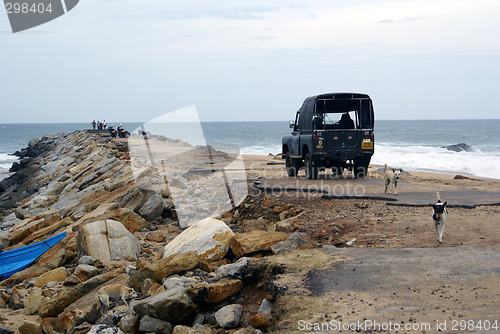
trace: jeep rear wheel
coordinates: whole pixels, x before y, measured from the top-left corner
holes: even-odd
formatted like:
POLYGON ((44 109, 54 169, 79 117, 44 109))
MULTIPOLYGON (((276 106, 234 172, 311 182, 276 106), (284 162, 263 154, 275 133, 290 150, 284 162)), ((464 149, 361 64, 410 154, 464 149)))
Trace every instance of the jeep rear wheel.
POLYGON ((365 178, 367 174, 368 170, 369 162, 370 164, 371 157, 360 157, 362 158, 358 158, 355 164, 354 171, 354 177, 357 178, 365 178))
POLYGON ((306 174, 306 177, 309 179, 317 179, 318 177, 318 168, 313 166, 313 162, 310 153, 308 153, 305 155, 304 162, 306 174))
POLYGON ((297 176, 298 171, 299 167, 298 159, 291 158, 289 155, 290 154, 287 154, 285 164, 286 162, 286 168, 287 174, 289 177, 293 177, 297 176))

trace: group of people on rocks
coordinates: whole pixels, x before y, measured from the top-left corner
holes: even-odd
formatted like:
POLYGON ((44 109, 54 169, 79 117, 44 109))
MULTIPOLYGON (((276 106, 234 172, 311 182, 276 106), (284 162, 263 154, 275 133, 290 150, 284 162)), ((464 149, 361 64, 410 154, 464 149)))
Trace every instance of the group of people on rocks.
POLYGON ((107 128, 107 124, 105 119, 103 122, 93 120, 91 123, 93 130, 106 130, 107 128))

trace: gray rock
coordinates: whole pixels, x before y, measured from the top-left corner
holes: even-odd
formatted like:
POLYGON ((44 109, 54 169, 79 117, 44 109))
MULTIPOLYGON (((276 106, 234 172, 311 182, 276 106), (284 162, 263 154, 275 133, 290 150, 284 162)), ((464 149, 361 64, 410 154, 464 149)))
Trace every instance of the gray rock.
POLYGON ((125 273, 130 276, 132 273, 136 271, 136 267, 132 265, 127 265, 126 270, 125 268, 125 273))
POLYGON ((92 265, 95 263, 95 259, 94 259, 90 256, 86 255, 79 257, 79 264, 92 265))
POLYGON ((28 146, 30 148, 32 148, 37 145, 40 141, 38 138, 33 138, 29 141, 28 146))
POLYGON ((99 270, 95 266, 84 264, 80 264, 74 269, 74 274, 78 277, 83 281, 91 278, 99 274, 99 270))
POLYGON ((11 227, 21 221, 19 218, 18 219, 14 213, 11 213, 3 218, 3 222, 0 224, 0 228, 2 229, 6 229, 11 227))
POLYGON ((12 330, 6 327, 0 326, 0 334, 13 334, 16 333, 12 330))
POLYGON ((119 328, 111 325, 101 324, 99 325, 97 325, 93 326, 87 334, 124 334, 119 328))
POLYGON ((164 201, 162 197, 157 194, 153 194, 142 207, 139 211, 139 214, 148 220, 153 220, 153 219, 161 217, 162 214, 165 207, 164 201))
POLYGON ((240 277, 245 274, 248 268, 250 262, 250 258, 246 257, 242 257, 236 262, 232 264, 228 264, 220 266, 217 270, 216 272, 217 276, 222 277, 240 277))
POLYGON ((121 330, 126 333, 134 333, 134 329, 139 323, 139 317, 137 314, 133 313, 128 313, 128 314, 122 317, 119 322, 118 325, 121 330))
POLYGON ((263 301, 262 301, 257 313, 260 314, 271 314, 273 303, 269 300, 266 298, 264 298, 263 301))
POLYGON ((205 319, 206 319, 205 315, 201 313, 197 313, 193 321, 192 326, 199 325, 203 325, 205 323, 205 319))
POLYGON ((31 218, 34 216, 27 210, 22 208, 18 208, 14 211, 17 218, 22 220, 24 219, 31 218))
POLYGON ((147 315, 170 322, 174 324, 177 324, 181 322, 197 310, 197 305, 192 302, 185 288, 176 287, 139 301, 133 306, 134 311, 141 317, 147 315))
POLYGON ((215 313, 215 317, 218 325, 223 328, 228 329, 236 328, 241 318, 243 307, 239 304, 233 304, 224 307, 220 309, 215 313))
POLYGON ((272 246, 271 245, 271 249, 275 255, 276 254, 286 251, 295 249, 303 245, 308 243, 308 241, 304 238, 308 235, 304 233, 297 233, 297 232, 290 235, 290 236, 287 240, 283 241, 280 242, 272 246))
POLYGON ((459 144, 451 145, 447 146, 446 149, 450 151, 459 152, 465 151, 466 152, 474 152, 474 148, 471 146, 465 143, 457 143, 459 144))
POLYGON ((172 276, 168 278, 163 280, 163 285, 166 290, 168 290, 178 288, 186 288, 192 283, 196 282, 196 279, 182 276, 179 276, 175 275, 177 276, 172 276))
POLYGON ((139 331, 142 332, 149 332, 154 333, 169 334, 172 332, 173 326, 169 322, 151 317, 147 315, 146 315, 140 319, 139 331))

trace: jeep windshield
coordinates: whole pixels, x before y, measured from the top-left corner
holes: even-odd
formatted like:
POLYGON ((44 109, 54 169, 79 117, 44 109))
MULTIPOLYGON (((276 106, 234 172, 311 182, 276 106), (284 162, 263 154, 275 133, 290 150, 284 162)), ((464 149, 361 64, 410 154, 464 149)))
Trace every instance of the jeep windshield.
POLYGON ((314 128, 320 130, 349 129, 373 129, 373 111, 370 98, 348 98, 344 99, 340 98, 318 98, 313 115, 313 120, 314 128))

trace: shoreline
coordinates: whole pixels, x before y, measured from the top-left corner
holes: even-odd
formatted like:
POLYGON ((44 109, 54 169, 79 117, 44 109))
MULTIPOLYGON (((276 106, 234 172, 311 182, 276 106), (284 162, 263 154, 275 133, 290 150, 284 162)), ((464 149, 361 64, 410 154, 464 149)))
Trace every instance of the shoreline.
MULTIPOLYGON (((391 249, 390 254, 403 254, 416 249, 438 259, 443 248, 453 247, 458 252, 450 255, 449 262, 472 263, 480 267, 480 255, 500 251, 500 232, 497 227, 499 205, 450 208, 444 242, 438 243, 428 200, 435 203, 437 190, 444 200, 468 200, 479 194, 499 198, 500 180, 454 179, 452 175, 416 171, 403 176, 398 187, 397 200, 415 200, 415 196, 425 194, 422 206, 398 207, 386 204, 396 196, 384 193, 383 175, 372 168, 367 179, 324 177, 318 180, 286 177, 284 162, 279 156, 241 155, 239 164, 232 165, 235 156, 156 137, 149 139, 147 147, 140 147, 140 140, 113 139, 78 131, 70 136, 60 135, 46 138, 26 149, 25 156, 5 191, 0 188, 1 228, 5 233, 0 238, 2 249, 19 248, 65 231, 68 237, 26 269, 18 272, 0 284, 0 291, 13 298, 17 311, 0 304, 0 314, 8 319, 3 325, 16 330, 26 319, 38 323, 41 317, 61 315, 77 308, 84 312, 89 328, 101 317, 96 309, 95 294, 100 287, 109 284, 123 284, 133 287, 141 297, 130 303, 139 315, 134 321, 138 324, 141 317, 161 318, 174 326, 190 324, 186 319, 201 318, 199 326, 216 330, 225 326, 208 321, 219 309, 229 304, 239 304, 242 310, 240 326, 249 328, 248 333, 256 334, 255 328, 287 333, 293 330, 298 314, 308 314, 312 321, 334 311, 347 319, 365 312, 384 319, 401 318, 401 307, 394 308, 393 288, 375 289, 366 295, 348 287, 341 300, 329 291, 318 289, 311 282, 326 286, 343 273, 334 264, 343 261, 348 267, 353 258, 336 255, 344 248, 361 253, 365 260, 379 261, 368 248, 391 249), (262 183, 270 180, 284 186, 296 182, 318 190, 322 186, 361 186, 380 198, 344 197, 324 198, 321 193, 290 191, 283 187, 276 193, 261 191, 252 186, 256 180, 262 183), (223 212, 217 211, 227 198, 220 199, 210 173, 230 165, 224 178, 232 181, 231 191, 242 186, 249 191, 235 206, 223 212), (173 283, 190 305, 199 305, 209 315, 198 314, 195 307, 182 308, 175 317, 157 313, 148 303, 168 295, 173 283), (155 168, 140 154, 147 150, 152 157, 167 148, 190 154, 178 158, 181 168, 164 188, 165 169, 155 168), (182 215, 196 218, 200 207, 212 210, 210 223, 223 229, 212 237, 207 233, 196 233, 180 224, 182 215), (216 250, 223 250, 217 260, 205 257, 206 251, 197 246, 201 237, 216 250), (126 238, 110 242, 111 234, 101 233, 109 228, 116 229, 126 238), (179 244, 192 251, 164 255, 179 244), (201 299, 207 286, 215 292, 210 302, 201 299), (90 269, 79 261, 87 254, 94 260, 90 269), (321 305, 299 302, 313 295, 321 305), (269 302, 272 310, 260 315, 258 309, 269 302), (226 266, 242 273, 224 275, 226 266), (190 199, 180 206, 175 196, 190 199), (97 240, 103 245, 98 247, 86 242, 97 240), (480 249, 474 254, 469 254, 469 248, 480 249), (359 300, 379 301, 369 305, 359 300), (236 178, 243 173, 245 180, 236 178), (110 253, 101 254, 102 248, 110 253)), ((500 273, 482 277, 480 271, 476 276, 463 276, 473 284, 479 275, 487 291, 482 301, 496 305, 496 281, 500 281, 500 273)), ((470 317, 477 316, 473 297, 465 295, 458 301, 447 299, 448 307, 470 317)), ((420 288, 421 281, 412 286, 422 289, 419 298, 425 305, 434 303, 434 290, 420 288)), ((432 316, 448 320, 450 315, 433 312, 412 315, 412 319, 423 321, 432 316)), ((397 290, 399 303, 404 304, 412 290, 397 290)), ((130 312, 124 305, 118 305, 111 312, 130 312)), ((432 273, 425 263, 416 262, 415 266, 432 273)), ((460 280, 465 270, 458 270, 452 274, 460 280)), ((180 308, 166 298, 163 302, 171 307, 180 308)), ((363 277, 370 279, 373 270, 367 270, 363 277)))

